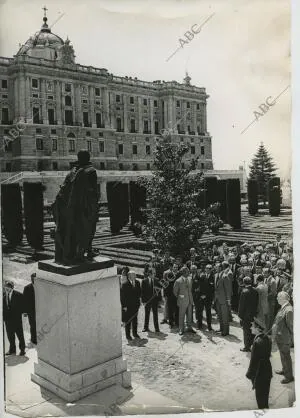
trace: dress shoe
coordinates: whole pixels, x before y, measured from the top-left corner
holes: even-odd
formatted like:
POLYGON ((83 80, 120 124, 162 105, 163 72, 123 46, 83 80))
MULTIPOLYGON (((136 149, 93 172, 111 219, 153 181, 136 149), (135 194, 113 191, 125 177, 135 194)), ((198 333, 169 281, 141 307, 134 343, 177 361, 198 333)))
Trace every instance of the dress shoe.
POLYGON ((228 333, 221 333, 222 336, 228 336, 230 334, 228 333))
POLYGON ((202 324, 197 324, 197 329, 200 330, 204 327, 203 326, 202 324))
POLYGON ((241 348, 240 351, 243 352, 251 352, 251 350, 247 348, 241 348))
POLYGON ((181 330, 179 331, 179 335, 183 335, 184 332, 181 330))
POLYGON ((4 355, 15 355, 16 353, 16 351, 10 350, 4 355))
POLYGON ((145 328, 141 331, 144 332, 149 332, 149 328, 145 328))
POLYGON ((24 356, 25 355, 25 351, 23 350, 21 350, 19 354, 20 356, 24 356))
POLYGON ((166 324, 169 322, 165 319, 164 319, 159 323, 162 324, 166 324))
POLYGON ((208 328, 208 331, 213 331, 213 329, 210 325, 208 328))
POLYGON ((141 337, 137 334, 135 334, 133 335, 135 339, 141 339, 141 337))
POLYGON ((160 329, 155 329, 156 334, 157 333, 160 333, 160 329))
POLYGON ((284 372, 282 370, 278 370, 274 372, 279 375, 284 375, 284 372))
POLYGON ((128 336, 126 337, 128 341, 132 341, 134 339, 130 336, 128 336))
POLYGON ((282 385, 283 384, 287 384, 294 381, 294 378, 283 378, 285 379, 281 380, 282 385))
POLYGON ((196 331, 192 328, 190 328, 186 331, 190 333, 196 334, 196 331))

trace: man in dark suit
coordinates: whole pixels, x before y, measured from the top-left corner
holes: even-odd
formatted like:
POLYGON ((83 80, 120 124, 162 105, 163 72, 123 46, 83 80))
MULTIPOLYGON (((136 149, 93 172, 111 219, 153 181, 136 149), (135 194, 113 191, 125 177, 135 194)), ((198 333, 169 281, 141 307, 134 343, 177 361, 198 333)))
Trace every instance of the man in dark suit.
POLYGON ((220 324, 220 329, 216 332, 220 332, 222 336, 230 335, 229 334, 230 306, 231 300, 231 279, 230 275, 226 273, 229 267, 228 262, 224 261, 221 266, 220 264, 216 265, 217 270, 215 276, 215 306, 218 317, 220 324), (223 266, 224 270, 220 271, 223 266))
POLYGON ((282 371, 276 371, 276 373, 285 376, 281 383, 286 384, 294 381, 292 366, 292 362, 290 352, 291 347, 293 343, 293 308, 289 300, 289 296, 286 292, 282 291, 277 295, 277 299, 280 306, 280 309, 277 314, 275 318, 274 323, 272 330, 272 335, 278 347, 280 354, 282 366, 282 371))
POLYGON ((137 326, 138 322, 137 320, 139 308, 140 306, 141 288, 140 284, 138 280, 136 280, 136 275, 134 271, 129 271, 127 280, 123 284, 122 282, 120 292, 122 311, 122 320, 125 324, 125 331, 127 340, 130 341, 132 340, 131 333, 131 327, 133 336, 138 339, 140 338, 137 332, 137 326))
POLYGON ((159 293, 158 293, 160 286, 159 282, 157 278, 155 278, 154 271, 150 268, 148 271, 148 276, 142 281, 141 286, 141 298, 143 305, 144 303, 145 311, 144 328, 142 332, 145 332, 149 331, 149 324, 150 312, 152 309, 154 326, 156 332, 160 332, 159 328, 158 319, 158 311, 159 293))
POLYGON ((168 311, 169 325, 171 330, 174 326, 178 326, 179 322, 179 310, 177 304, 177 300, 173 292, 173 288, 175 282, 179 276, 179 270, 177 264, 173 264, 175 265, 170 265, 169 269, 164 272, 162 284, 164 297, 167 302, 168 311))
POLYGON ((231 302, 232 310, 235 312, 239 311, 238 310, 239 295, 238 274, 238 270, 240 266, 236 263, 236 259, 235 255, 231 252, 229 259, 229 266, 232 273, 232 293, 231 302))
POLYGON ((253 343, 250 362, 246 377, 252 381, 253 389, 255 389, 257 404, 259 409, 265 409, 269 408, 268 402, 269 398, 270 385, 272 377, 272 368, 270 360, 272 346, 272 342, 269 336, 263 332, 263 329, 258 324, 254 323, 252 326, 252 333, 255 337, 253 343))
POLYGON ((205 307, 206 315, 207 327, 209 331, 212 331, 211 321, 212 319, 211 309, 214 295, 214 277, 212 271, 212 267, 209 263, 205 268, 205 272, 200 276, 200 297, 198 315, 198 328, 202 330, 203 324, 202 325, 203 315, 203 311, 205 307))
POLYGON ((245 352, 250 352, 251 344, 252 346, 254 336, 251 331, 251 324, 254 320, 254 318, 257 314, 258 308, 258 302, 259 298, 258 293, 252 286, 252 281, 250 277, 243 278, 244 288, 241 293, 240 297, 238 313, 243 330, 244 340, 244 347, 239 350, 245 352))
POLYGON ((23 331, 22 317, 23 309, 23 295, 14 289, 14 283, 10 280, 5 280, 4 284, 3 305, 3 318, 5 323, 8 340, 10 345, 9 350, 6 355, 16 354, 15 334, 17 335, 19 342, 20 355, 25 355, 25 343, 23 331))
POLYGON ((28 316, 29 324, 30 326, 31 342, 36 345, 37 344, 36 323, 35 299, 34 282, 35 276, 36 278, 36 273, 31 274, 31 283, 25 286, 23 291, 24 311, 28 316))

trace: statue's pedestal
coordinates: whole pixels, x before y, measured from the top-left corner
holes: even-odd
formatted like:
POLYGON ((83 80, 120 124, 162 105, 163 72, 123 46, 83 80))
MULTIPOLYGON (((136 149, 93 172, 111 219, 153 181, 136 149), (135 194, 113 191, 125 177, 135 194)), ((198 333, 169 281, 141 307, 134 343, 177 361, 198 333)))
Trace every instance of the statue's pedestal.
POLYGON ((37 349, 38 361, 34 367, 34 372, 31 376, 31 380, 70 402, 78 400, 85 396, 115 384, 119 384, 125 387, 131 387, 131 379, 126 362, 122 356, 121 315, 119 282, 113 262, 109 259, 97 256, 93 262, 71 267, 60 266, 52 261, 44 261, 39 263, 39 267, 35 281, 35 290, 38 345, 37 349))

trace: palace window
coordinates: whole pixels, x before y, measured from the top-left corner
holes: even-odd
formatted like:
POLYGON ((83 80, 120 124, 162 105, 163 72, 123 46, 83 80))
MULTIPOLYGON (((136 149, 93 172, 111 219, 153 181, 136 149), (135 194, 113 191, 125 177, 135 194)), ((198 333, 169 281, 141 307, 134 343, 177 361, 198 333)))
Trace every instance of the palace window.
POLYGON ((65 83, 65 92, 71 92, 71 84, 67 83, 66 85, 65 83))
POLYGON ((71 106, 72 105, 72 101, 71 96, 67 95, 66 97, 65 95, 65 105, 67 106, 71 106))
POLYGON ((104 153, 105 152, 104 141, 100 141, 99 144, 99 149, 100 153, 104 153))
POLYGON ((201 155, 205 155, 205 150, 204 146, 201 146, 201 155))
POLYGON ((56 135, 56 129, 51 129, 51 133, 52 135, 56 135))
POLYGON ((150 155, 151 154, 151 150, 150 145, 146 145, 146 155, 150 155))
POLYGON ((75 140, 73 139, 69 139, 69 152, 75 152, 75 140))
POLYGON ((53 138, 52 141, 52 149, 53 151, 57 151, 57 139, 53 138))
POLYGON ((119 155, 123 155, 123 144, 118 144, 118 153, 119 155))
POLYGON ((149 131, 149 124, 148 120, 144 120, 144 133, 148 133, 149 131))
POLYGON ((54 171, 58 170, 58 163, 56 162, 52 162, 52 168, 54 171))
POLYGON ((117 132, 121 132, 122 130, 122 123, 121 118, 117 117, 119 118, 116 118, 117 127, 116 128, 117 132))
POLYGON ((201 169, 204 169, 204 163, 201 163, 201 169))
POLYGON ((2 89, 7 89, 8 87, 8 81, 6 79, 2 79, 1 81, 1 85, 2 89))
POLYGON ((91 136, 91 132, 90 131, 86 131, 86 136, 90 137, 91 136))
POLYGON ((105 163, 104 162, 100 162, 100 170, 105 170, 105 163))
POLYGON ((120 95, 116 95, 116 102, 120 103, 121 99, 120 95))
POLYGON ((40 109, 35 107, 33 109, 33 123, 39 124, 40 122, 40 109))
POLYGON ((132 149, 133 155, 137 155, 137 146, 135 143, 132 147, 132 149))
POLYGON ((9 117, 8 108, 2 108, 2 114, 1 121, 2 119, 2 124, 8 124, 9 120, 8 121, 9 117))
POLYGON ((150 163, 147 163, 146 168, 147 166, 147 170, 150 170, 150 163))
POLYGON ((130 99, 130 104, 134 104, 134 97, 131 96, 130 99))
POLYGON ((36 149, 39 150, 43 150, 43 139, 41 138, 36 138, 36 149))
POLYGON ((197 103, 197 110, 200 110, 200 105, 201 104, 197 103))
POLYGON ((36 128, 36 134, 42 134, 42 132, 41 128, 36 128))
POLYGON ((138 165, 135 163, 133 163, 132 167, 133 171, 137 171, 138 169, 138 165))
POLYGON ((32 88, 38 88, 38 79, 32 79, 31 82, 32 88))
POLYGON ((157 109, 158 105, 158 101, 156 100, 154 100, 154 107, 156 107, 157 109))
POLYGON ((190 108, 190 102, 187 102, 186 105, 187 108, 190 108))
POLYGON ((143 103, 146 107, 148 103, 146 102, 148 102, 147 99, 144 98, 143 101, 143 103))
POLYGON ((159 122, 157 121, 154 122, 155 130, 155 134, 159 134, 159 122))
POLYGON ((119 170, 123 171, 121 170, 125 169, 123 167, 123 163, 119 163, 119 170))
POLYGON ((136 129, 135 123, 135 119, 131 119, 130 122, 130 131, 131 133, 135 133, 136 129))
POLYGON ((48 100, 53 100, 53 96, 48 96, 48 100))
POLYGON ((92 144, 91 140, 88 140, 87 143, 87 148, 90 153, 92 150, 92 144))
POLYGON ((96 124, 97 128, 101 128, 102 126, 102 120, 101 113, 96 113, 96 124))
POLYGON ((100 88, 95 88, 95 96, 100 96, 100 88))
POLYGON ((54 109, 48 109, 48 121, 49 125, 53 125, 55 124, 54 115, 54 109))
POLYGON ((73 125, 73 114, 72 110, 65 110, 65 124, 71 126, 73 125))
POLYGON ((176 105, 177 108, 181 107, 180 106, 180 101, 177 100, 176 105))
POLYGON ((89 125, 89 116, 88 112, 83 112, 83 123, 84 127, 88 127, 89 125))
POLYGON ((33 93, 32 96, 34 98, 38 98, 39 96, 39 94, 37 93, 33 93))
POLYGON ((193 154, 194 156, 195 152, 195 146, 191 146, 191 154, 193 154))

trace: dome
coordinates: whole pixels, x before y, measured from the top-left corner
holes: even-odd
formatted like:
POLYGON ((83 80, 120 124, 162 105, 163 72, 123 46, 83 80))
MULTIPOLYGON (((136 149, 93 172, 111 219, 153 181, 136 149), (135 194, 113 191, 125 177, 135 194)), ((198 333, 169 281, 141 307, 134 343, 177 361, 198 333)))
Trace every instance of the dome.
POLYGON ((40 30, 30 37, 22 47, 18 51, 17 55, 27 55, 40 58, 53 59, 57 58, 57 51, 64 45, 64 41, 59 36, 54 34, 48 26, 47 22, 47 18, 45 15, 43 19, 44 22, 40 30))

